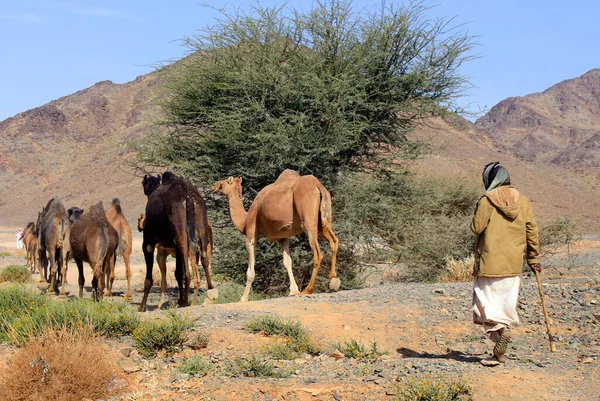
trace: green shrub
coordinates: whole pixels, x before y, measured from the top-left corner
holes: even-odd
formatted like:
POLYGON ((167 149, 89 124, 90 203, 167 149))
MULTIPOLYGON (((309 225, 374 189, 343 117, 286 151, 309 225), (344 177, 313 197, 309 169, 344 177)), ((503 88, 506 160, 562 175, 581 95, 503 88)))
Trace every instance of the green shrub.
POLYGON ((29 282, 31 278, 30 268, 20 265, 10 265, 0 270, 0 282, 25 283, 29 282))
POLYGON ((277 360, 291 360, 299 358, 304 354, 317 355, 322 351, 317 345, 315 345, 308 335, 304 335, 297 338, 289 338, 284 341, 271 346, 266 349, 266 354, 277 360))
POLYGON ((200 332, 195 334, 190 338, 188 338, 186 345, 193 349, 197 349, 196 350, 200 349, 207 348, 209 343, 209 336, 202 332, 200 332))
MULTIPOLYGON (((239 302, 243 294, 245 287, 242 285, 229 283, 219 285, 219 294, 218 298, 213 303, 219 304, 232 303, 239 302)), ((251 292, 249 298, 250 301, 265 299, 268 297, 264 294, 251 292)))
POLYGON ((205 376, 215 371, 214 364, 209 360, 196 355, 188 358, 181 362, 177 368, 179 372, 188 374, 194 376, 205 376))
POLYGON ((581 229, 578 222, 567 216, 559 216, 549 220, 544 220, 540 222, 539 227, 540 247, 542 248, 542 252, 551 253, 551 248, 566 246, 568 251, 573 244, 581 239, 581 229))
POLYGON ((371 344, 371 347, 367 347, 357 341, 353 339, 353 340, 346 342, 337 345, 337 349, 347 358, 361 359, 365 360, 374 360, 388 353, 384 352, 378 349, 377 344, 375 341, 371 344))
POLYGON ((411 381, 407 384, 401 384, 398 390, 396 401, 402 401, 467 401, 472 400, 470 387, 466 381, 443 381, 426 379, 418 382, 411 381))
POLYGON ((169 312, 168 316, 158 321, 142 321, 132 334, 135 346, 144 357, 155 357, 159 351, 163 351, 168 354, 181 350, 187 338, 188 331, 192 327, 192 323, 185 320, 185 318, 175 312, 169 312))
POLYGON ((271 360, 266 356, 258 354, 251 354, 251 355, 234 359, 228 362, 226 372, 229 376, 236 377, 272 377, 281 378, 289 376, 288 373, 276 368, 271 360))
POLYGON ((13 320, 6 330, 6 339, 15 344, 22 346, 49 328, 57 329, 63 327, 68 329, 85 326, 91 326, 96 333, 111 337, 130 335, 139 324, 138 315, 133 308, 123 301, 115 302, 106 301, 100 302, 94 302, 88 299, 77 299, 66 301, 52 301, 46 299, 43 303, 39 302, 39 307, 32 309, 13 320))
POLYGON ((12 253, 10 252, 5 251, 1 251, 0 254, 0 258, 8 257, 12 256, 12 253))
POLYGON ((306 331, 302 326, 299 321, 289 320, 285 320, 277 316, 271 315, 264 315, 249 321, 245 327, 248 331, 257 332, 263 331, 267 335, 271 336, 278 335, 284 335, 290 338, 298 338, 306 335, 306 331))
POLYGON ((0 341, 8 341, 8 331, 15 320, 22 316, 30 314, 42 308, 45 308, 49 301, 48 297, 27 289, 21 285, 0 286, 0 341))

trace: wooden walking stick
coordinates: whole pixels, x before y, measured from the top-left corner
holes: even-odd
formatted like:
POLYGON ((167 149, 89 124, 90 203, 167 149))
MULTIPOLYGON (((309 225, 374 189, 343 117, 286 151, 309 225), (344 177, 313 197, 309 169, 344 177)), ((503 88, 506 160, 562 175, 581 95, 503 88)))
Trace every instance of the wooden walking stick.
POLYGON ((551 328, 551 321, 547 309, 540 276, 537 270, 533 269, 537 280, 538 288, 541 299, 542 306, 545 318, 547 328, 547 332, 550 345, 551 352, 556 352, 556 347, 552 333, 551 328))

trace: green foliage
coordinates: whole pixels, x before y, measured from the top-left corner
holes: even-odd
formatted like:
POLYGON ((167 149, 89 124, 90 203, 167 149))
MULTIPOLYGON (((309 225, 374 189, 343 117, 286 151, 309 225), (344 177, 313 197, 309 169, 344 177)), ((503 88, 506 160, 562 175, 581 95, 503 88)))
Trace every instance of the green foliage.
MULTIPOLYGON (((472 37, 452 26, 452 20, 427 18, 428 8, 419 2, 400 7, 382 2, 379 8, 355 10, 346 0, 326 0, 314 4, 309 12, 304 13, 285 6, 272 8, 255 5, 248 13, 235 9, 225 9, 222 21, 183 41, 190 56, 162 70, 165 80, 160 129, 138 146, 136 167, 146 171, 147 166, 168 168, 193 181, 206 193, 215 181, 236 175, 244 178, 244 202, 247 208, 260 189, 274 181, 285 168, 297 170, 301 174, 313 174, 331 191, 334 201, 334 231, 342 230, 338 267, 343 289, 354 288, 359 285, 361 244, 356 238, 369 235, 360 218, 363 209, 375 209, 374 193, 352 213, 338 213, 340 198, 350 204, 355 190, 346 183, 362 172, 376 175, 395 172, 402 162, 417 157, 421 145, 407 140, 407 134, 421 118, 456 110, 455 101, 469 85, 458 68, 471 57, 472 37)), ((226 199, 207 197, 219 252, 215 253, 215 272, 243 283, 248 259, 241 235, 231 224, 226 199)), ((256 278, 254 289, 271 295, 287 293, 288 284, 279 246, 262 240, 256 246, 256 278)), ((379 213, 377 231, 386 230, 391 242, 395 252, 410 253, 414 260, 420 256, 409 243, 420 239, 416 232, 392 233, 389 214, 397 211, 390 205, 379 213)), ((299 286, 304 288, 308 282, 312 265, 312 254, 304 235, 291 239, 292 260, 299 286)), ((326 255, 315 291, 327 291, 328 246, 322 246, 326 255)), ((437 231, 439 220, 431 219, 421 226, 437 231)), ((426 254, 444 250, 427 243, 426 254)), ((444 241, 448 242, 456 232, 449 232, 444 241)))
POLYGON ((185 318, 175 312, 170 312, 167 316, 159 321, 144 321, 133 331, 132 336, 135 346, 143 356, 150 358, 156 356, 159 351, 163 351, 167 354, 171 354, 181 349, 187 338, 187 334, 192 325, 192 323, 185 320, 185 318))
POLYGON ((266 356, 258 354, 251 354, 251 355, 234 359, 229 362, 226 372, 229 376, 236 377, 270 377, 283 378, 289 376, 288 373, 276 368, 271 360, 266 356))
MULTIPOLYGON (((218 286, 219 292, 219 297, 213 302, 217 304, 234 303, 239 301, 244 291, 244 286, 239 284, 234 284, 228 283, 226 284, 221 284, 218 286)), ((257 293, 250 293, 249 300, 251 301, 264 299, 267 297, 263 294, 257 293)), ((241 274, 238 278, 242 278, 241 274)))
POLYGON ((277 343, 267 348, 266 353, 268 355, 272 358, 278 360, 291 360, 299 358, 304 354, 317 355, 321 352, 321 349, 316 345, 314 343, 308 335, 304 335, 296 338, 289 338, 282 342, 277 343))
POLYGON ((400 260, 408 266, 408 272, 404 279, 415 281, 436 281, 445 271, 447 258, 463 259, 472 252, 474 241, 470 228, 470 223, 478 196, 478 188, 463 179, 453 176, 443 176, 435 178, 425 178, 407 173, 403 174, 387 174, 376 176, 357 174, 347 177, 340 185, 340 191, 336 201, 336 210, 339 217, 338 235, 354 246, 353 252, 357 258, 368 261, 386 259, 400 260))
POLYGON ((132 333, 139 323, 135 310, 124 301, 118 302, 94 302, 88 299, 77 299, 66 301, 55 301, 42 297, 31 307, 25 310, 9 324, 3 338, 17 345, 24 345, 48 329, 58 329, 62 327, 70 329, 86 326, 92 327, 93 331, 102 335, 113 337, 128 335, 132 333))
POLYGON ((5 251, 1 251, 0 254, 0 258, 8 257, 12 256, 12 253, 10 252, 5 251))
POLYGON ((27 289, 21 285, 0 286, 0 341, 8 341, 8 334, 14 321, 19 319, 22 316, 28 315, 39 309, 45 308, 49 300, 46 296, 42 295, 27 289))
POLYGON ((366 360, 374 360, 386 354, 386 352, 379 350, 375 341, 374 340, 370 347, 364 346, 363 344, 353 339, 351 341, 345 342, 341 344, 338 344, 336 348, 347 358, 350 358, 366 360))
POLYGON ((196 377, 205 376, 215 371, 215 367, 213 363, 209 360, 196 355, 188 358, 181 362, 177 368, 179 372, 188 374, 196 377))
POLYGON ((581 240, 581 229, 578 223, 568 216, 559 216, 549 220, 542 221, 539 225, 540 248, 541 247, 543 251, 549 251, 549 248, 564 246, 570 247, 577 241, 581 240))
POLYGON ((401 401, 467 401, 472 400, 471 392, 469 384, 465 381, 461 380, 457 381, 443 381, 426 379, 418 382, 412 382, 400 385, 396 400, 401 401))
POLYGON ((306 335, 306 331, 302 326, 299 321, 289 320, 285 320, 277 316, 271 315, 264 315, 247 322, 245 328, 250 331, 255 332, 263 332, 267 335, 271 336, 280 335, 284 335, 290 338, 298 338, 306 335))
POLYGON ((196 350, 200 349, 207 348, 209 343, 209 337, 205 333, 201 332, 194 334, 191 338, 190 337, 186 343, 186 345, 193 349, 197 349, 196 350))

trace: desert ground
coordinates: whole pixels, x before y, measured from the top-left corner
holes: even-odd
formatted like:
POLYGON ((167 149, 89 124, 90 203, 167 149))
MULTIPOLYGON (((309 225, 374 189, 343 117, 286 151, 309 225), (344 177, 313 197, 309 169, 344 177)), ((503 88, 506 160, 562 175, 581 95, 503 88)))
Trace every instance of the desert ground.
MULTIPOLYGON (((139 355, 129 339, 107 340, 115 352, 116 363, 123 369, 128 385, 123 400, 392 400, 400 386, 411 382, 444 379, 468 379, 475 400, 600 400, 600 238, 587 237, 569 249, 559 249, 544 260, 543 282, 549 310, 557 335, 557 353, 550 353, 542 310, 535 277, 524 274, 519 307, 521 323, 516 327, 506 363, 496 367, 483 367, 480 361, 490 355, 492 344, 485 336, 481 328, 471 323, 471 283, 439 283, 433 284, 397 283, 371 278, 365 289, 228 304, 204 304, 181 309, 186 317, 194 321, 194 330, 209 335, 209 347, 199 350, 185 349, 175 355, 146 359, 139 355), (275 361, 278 366, 290 372, 287 378, 230 378, 215 373, 201 378, 177 372, 176 367, 184 358, 197 354, 208 358, 219 368, 235 357, 251 354, 281 340, 245 331, 244 326, 249 319, 273 313, 285 318, 298 319, 325 351, 317 357, 308 356, 290 361, 275 361), (350 358, 336 359, 330 355, 338 344, 352 340, 368 345, 374 342, 385 354, 376 360, 367 362, 350 358)), ((0 250, 12 253, 0 259, 0 268, 9 264, 24 264, 23 254, 15 249, 14 227, 1 227, 0 232, 0 250)), ((141 237, 134 231, 133 273, 134 305, 140 303, 144 268, 141 253, 141 237)), ((123 294, 126 286, 123 260, 117 260, 116 296, 123 294)), ((72 262, 67 275, 70 295, 76 294, 77 273, 72 262)), ((158 287, 154 287, 148 306, 155 307, 158 301, 158 287)), ((154 310, 143 314, 146 319, 158 318, 164 311, 154 310)), ((3 346, 2 360, 9 359, 15 348, 3 346)), ((86 297, 91 297, 90 277, 86 277, 86 297)), ((172 288, 168 295, 173 302, 176 296, 172 288)))

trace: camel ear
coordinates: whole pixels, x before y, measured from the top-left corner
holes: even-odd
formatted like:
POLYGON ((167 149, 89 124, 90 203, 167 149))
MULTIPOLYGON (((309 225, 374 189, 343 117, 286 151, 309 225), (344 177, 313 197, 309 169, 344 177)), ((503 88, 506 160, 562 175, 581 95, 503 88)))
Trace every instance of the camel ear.
POLYGON ((146 184, 148 177, 148 175, 144 175, 142 182, 143 185, 146 184))
POLYGON ((233 182, 233 177, 229 177, 227 180, 228 185, 229 184, 232 184, 233 182))
POLYGON ((157 174, 157 177, 160 182, 162 178, 161 175, 161 174, 157 174))
POLYGON ((242 177, 238 177, 235 179, 240 185, 242 182, 242 177))

